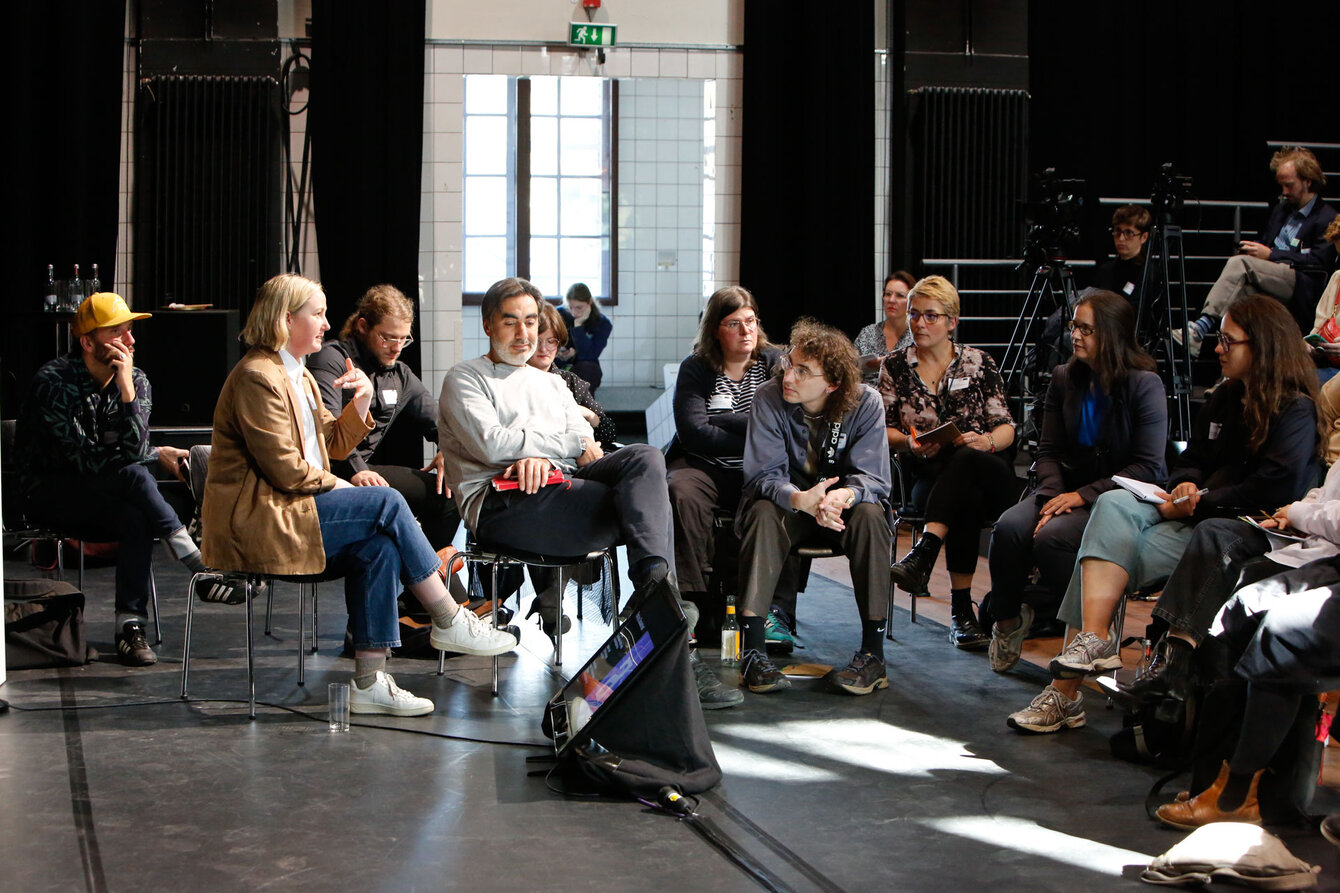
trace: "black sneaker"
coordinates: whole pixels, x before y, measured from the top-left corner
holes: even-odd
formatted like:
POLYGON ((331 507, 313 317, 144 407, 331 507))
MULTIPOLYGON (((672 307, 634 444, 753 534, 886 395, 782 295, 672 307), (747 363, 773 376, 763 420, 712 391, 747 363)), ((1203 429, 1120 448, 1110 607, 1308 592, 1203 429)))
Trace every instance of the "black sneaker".
POLYGON ((148 643, 143 624, 138 621, 129 621, 123 625, 121 631, 114 637, 119 659, 123 665, 135 667, 149 666, 156 663, 157 656, 148 643))
POLYGON ((239 605, 244 603, 246 598, 246 589, 244 583, 221 576, 212 576, 197 580, 195 587, 195 594, 201 601, 229 605, 239 605))
POLYGON ((830 672, 827 678, 837 689, 856 695, 867 695, 879 689, 887 688, 889 684, 885 661, 881 658, 866 652, 857 651, 850 663, 844 668, 830 672))
POLYGON ((990 643, 990 637, 981 628, 970 612, 966 614, 953 614, 951 620, 950 633, 949 637, 952 644, 956 647, 963 650, 981 650, 987 648, 990 643))
POLYGON ((701 707, 703 710, 729 708, 737 705, 743 701, 743 693, 737 688, 724 685, 709 666, 701 657, 696 649, 691 649, 689 655, 690 664, 694 674, 696 687, 701 707))
POLYGON ((763 651, 749 650, 744 653, 741 660, 741 683, 753 693, 764 693, 789 689, 791 686, 790 682, 763 651))

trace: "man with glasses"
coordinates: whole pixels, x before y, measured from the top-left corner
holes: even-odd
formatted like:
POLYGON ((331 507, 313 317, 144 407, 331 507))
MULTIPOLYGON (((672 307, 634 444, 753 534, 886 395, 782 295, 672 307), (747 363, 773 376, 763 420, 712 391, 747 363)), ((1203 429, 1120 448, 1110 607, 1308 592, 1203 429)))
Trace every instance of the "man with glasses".
POLYGON ((627 546, 629 579, 640 593, 667 582, 674 562, 672 524, 663 453, 648 444, 630 444, 606 455, 563 379, 527 364, 538 347, 541 294, 531 282, 510 276, 491 285, 481 303, 482 324, 489 341, 489 353, 454 365, 442 383, 438 419, 447 475, 463 518, 480 541, 546 555, 582 555, 619 543, 627 546), (566 480, 549 484, 553 471, 561 472, 566 480))
POLYGON ((1148 210, 1140 206, 1128 204, 1117 208, 1113 215, 1111 229, 1116 257, 1098 266, 1095 272, 1092 286, 1097 289, 1111 291, 1124 296, 1138 307, 1141 297, 1140 291, 1146 257, 1145 251, 1153 218, 1148 210))
MULTIPOLYGON (((346 371, 348 361, 364 371, 373 383, 374 390, 370 410, 375 427, 345 461, 331 461, 332 472, 358 486, 388 486, 402 493, 433 549, 441 551, 450 545, 461 521, 445 481, 441 452, 426 466, 419 468, 416 460, 396 454, 408 452, 406 445, 422 450, 422 440, 438 443, 437 403, 409 366, 398 358, 412 341, 413 305, 396 287, 385 284, 368 289, 344 324, 338 341, 329 342, 306 362, 316 381, 327 409, 338 417, 351 393, 333 385, 346 371)), ((448 578, 459 602, 466 597, 453 575, 448 578)))
POLYGON ((791 684, 765 654, 765 618, 785 561, 794 545, 817 541, 840 545, 849 562, 861 625, 861 643, 850 663, 826 677, 833 688, 853 694, 868 694, 888 686, 883 650, 890 580, 891 537, 887 504, 890 489, 890 465, 882 402, 878 393, 861 382, 858 353, 841 332, 811 320, 802 320, 793 327, 782 378, 773 378, 757 389, 750 414, 743 461, 744 487, 736 525, 742 541, 740 550, 742 651, 741 684, 756 694, 787 689, 791 684))
MULTIPOLYGON (((1326 184, 1325 176, 1313 152, 1301 147, 1285 147, 1276 152, 1269 165, 1282 192, 1266 226, 1256 241, 1244 240, 1237 245, 1238 255, 1230 258, 1210 290, 1198 318, 1189 324, 1187 349, 1194 358, 1199 356, 1204 338, 1218 330, 1221 321, 1234 302, 1249 294, 1264 293, 1288 306, 1302 330, 1311 329, 1314 308, 1337 258, 1336 247, 1324 237, 1328 226, 1338 216, 1335 209, 1321 200, 1319 192, 1326 184)), ((1183 331, 1176 327, 1171 334, 1180 345, 1183 340, 1183 331)))

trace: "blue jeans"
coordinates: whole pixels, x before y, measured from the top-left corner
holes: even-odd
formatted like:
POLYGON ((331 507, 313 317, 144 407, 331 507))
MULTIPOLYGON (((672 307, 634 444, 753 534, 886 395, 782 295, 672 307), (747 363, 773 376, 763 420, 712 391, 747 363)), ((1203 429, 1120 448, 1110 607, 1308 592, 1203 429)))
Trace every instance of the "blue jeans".
POLYGON ((29 480, 25 507, 29 518, 38 525, 51 528, 66 536, 91 542, 119 542, 116 572, 116 612, 146 618, 149 599, 153 542, 156 537, 166 537, 184 525, 160 492, 152 471, 144 465, 129 465, 117 470, 95 475, 41 475, 29 480))
POLYGON ((402 587, 420 583, 437 571, 441 563, 400 493, 388 487, 339 488, 315 496, 327 569, 344 575, 346 600, 355 650, 371 650, 400 646, 396 599, 402 587))

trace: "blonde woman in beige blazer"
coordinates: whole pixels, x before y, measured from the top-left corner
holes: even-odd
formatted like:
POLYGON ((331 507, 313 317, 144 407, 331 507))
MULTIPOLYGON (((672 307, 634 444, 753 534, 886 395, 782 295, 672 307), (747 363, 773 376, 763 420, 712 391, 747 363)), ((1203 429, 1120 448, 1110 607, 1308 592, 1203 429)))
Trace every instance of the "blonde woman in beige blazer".
POLYGON ((355 670, 350 699, 351 712, 414 716, 433 712, 433 702, 402 690, 385 670, 388 649, 399 645, 396 599, 403 586, 417 597, 433 617, 432 646, 441 650, 480 655, 499 654, 516 648, 515 636, 486 624, 446 595, 442 562, 427 541, 400 493, 387 487, 356 487, 329 472, 330 457, 345 458, 372 428, 368 411, 373 387, 366 374, 351 363, 334 384, 355 394, 338 419, 323 406, 314 378, 304 367, 302 359, 320 349, 326 330, 326 297, 318 284, 296 274, 272 277, 259 291, 241 338, 253 346, 225 381, 214 415, 213 443, 202 511, 202 553, 210 567, 275 574, 314 574, 331 571, 343 574, 355 652, 355 670))

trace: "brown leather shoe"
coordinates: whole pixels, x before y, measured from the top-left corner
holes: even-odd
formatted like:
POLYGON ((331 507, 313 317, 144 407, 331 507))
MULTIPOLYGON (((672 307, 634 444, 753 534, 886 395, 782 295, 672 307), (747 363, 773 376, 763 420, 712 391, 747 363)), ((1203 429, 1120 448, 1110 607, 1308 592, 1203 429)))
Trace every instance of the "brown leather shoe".
POLYGON ((1259 781, 1264 770, 1257 771, 1253 776, 1243 803, 1233 811, 1220 811, 1218 802, 1230 775, 1228 764, 1225 760, 1214 783, 1208 788, 1196 796, 1186 800, 1180 798, 1176 801, 1159 807, 1156 812, 1157 818, 1164 823, 1183 830, 1192 830, 1214 822, 1238 822, 1258 825, 1262 823, 1257 794, 1259 781))
POLYGON ((442 563, 437 572, 440 578, 445 582, 449 574, 454 574, 464 566, 465 560, 454 546, 449 545, 438 551, 437 555, 442 563))

